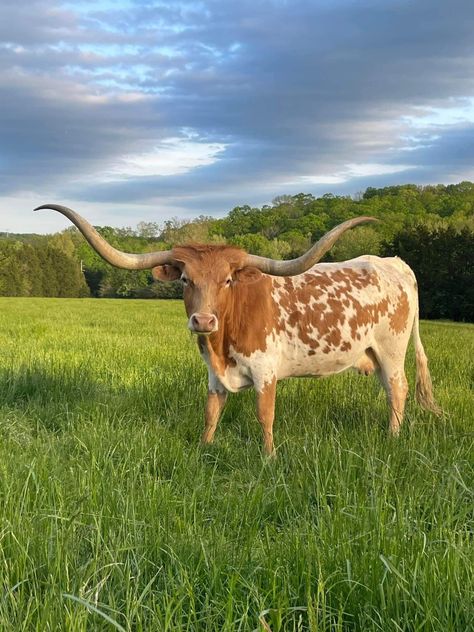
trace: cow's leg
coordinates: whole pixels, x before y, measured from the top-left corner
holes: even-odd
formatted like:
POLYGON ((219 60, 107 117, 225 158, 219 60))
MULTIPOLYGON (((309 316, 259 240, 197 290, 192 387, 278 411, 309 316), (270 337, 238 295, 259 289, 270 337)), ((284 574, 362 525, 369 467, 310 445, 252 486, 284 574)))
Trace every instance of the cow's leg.
POLYGON ((388 402, 390 409, 389 432, 395 436, 399 434, 401 424, 403 420, 405 405, 408 392, 408 384, 404 369, 404 358, 397 362, 390 360, 389 361, 378 358, 380 367, 377 372, 380 378, 386 393, 388 402))
POLYGON ((391 377, 390 380, 390 392, 389 396, 390 410, 389 433, 395 436, 399 434, 401 424, 403 420, 406 401, 408 390, 408 383, 403 368, 400 373, 391 377))
POLYGON ((205 428, 200 441, 204 444, 208 444, 213 442, 214 434, 227 398, 227 391, 214 391, 208 390, 208 394, 207 399, 205 415, 205 428))
POLYGON ((276 377, 270 382, 264 383, 260 388, 256 388, 257 394, 257 411, 258 419, 262 427, 264 443, 264 451, 266 455, 273 456, 275 453, 273 441, 273 427, 275 408, 276 386, 276 377))

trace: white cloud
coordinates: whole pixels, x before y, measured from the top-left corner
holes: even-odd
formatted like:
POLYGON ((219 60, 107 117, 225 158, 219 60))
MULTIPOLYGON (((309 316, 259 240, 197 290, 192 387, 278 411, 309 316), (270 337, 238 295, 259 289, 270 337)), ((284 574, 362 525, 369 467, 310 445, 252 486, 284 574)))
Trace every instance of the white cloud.
POLYGON ((338 184, 346 182, 352 178, 365 177, 372 177, 399 173, 413 168, 413 165, 397 164, 365 163, 347 163, 341 170, 331 174, 319 174, 302 176, 298 178, 298 182, 317 185, 324 184, 338 184))
POLYGON ((210 165, 217 161, 220 154, 226 149, 226 145, 222 143, 209 143, 193 140, 191 134, 186 138, 173 137, 165 139, 156 146, 151 151, 138 154, 131 154, 123 156, 113 167, 105 170, 105 174, 101 176, 101 180, 107 179, 112 180, 131 177, 150 176, 166 176, 183 174, 196 168, 210 165))
POLYGON ((362 163, 358 164, 354 163, 346 165, 348 175, 352 178, 355 177, 363 177, 385 175, 402 172, 412 167, 412 165, 398 164, 362 163))
POLYGON ((464 99, 450 99, 446 105, 438 107, 423 106, 415 107, 415 114, 403 117, 403 120, 411 127, 418 129, 461 124, 474 122, 474 98, 469 97, 464 99))

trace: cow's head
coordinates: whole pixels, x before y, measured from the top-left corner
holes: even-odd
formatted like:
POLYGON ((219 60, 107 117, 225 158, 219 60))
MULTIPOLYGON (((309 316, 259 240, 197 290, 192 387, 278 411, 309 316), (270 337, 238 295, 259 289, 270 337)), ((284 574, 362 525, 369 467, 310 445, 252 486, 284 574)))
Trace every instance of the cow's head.
POLYGON ((58 211, 70 219, 78 228, 93 248, 109 263, 118 267, 133 270, 152 269, 154 277, 166 281, 181 279, 184 285, 184 299, 191 331, 202 334, 211 334, 219 328, 219 320, 231 304, 232 288, 238 283, 251 283, 257 281, 263 273, 280 276, 290 276, 303 273, 317 263, 345 231, 361 223, 377 220, 370 217, 359 217, 351 219, 337 226, 327 233, 305 253, 296 259, 285 261, 281 261, 249 254, 240 249, 230 246, 219 246, 192 244, 176 247, 168 251, 159 251, 142 254, 124 253, 114 248, 82 217, 67 207, 53 204, 40 206, 36 210, 47 208, 58 211))
POLYGON ((153 267, 152 271, 154 278, 164 281, 170 281, 180 279, 183 284, 183 294, 187 314, 189 318, 188 327, 193 333, 210 334, 218 330, 219 322, 227 311, 231 309, 233 296, 236 290, 236 285, 256 282, 262 275, 259 269, 248 264, 247 259, 248 255, 242 250, 231 246, 191 244, 172 248, 173 263, 153 267))

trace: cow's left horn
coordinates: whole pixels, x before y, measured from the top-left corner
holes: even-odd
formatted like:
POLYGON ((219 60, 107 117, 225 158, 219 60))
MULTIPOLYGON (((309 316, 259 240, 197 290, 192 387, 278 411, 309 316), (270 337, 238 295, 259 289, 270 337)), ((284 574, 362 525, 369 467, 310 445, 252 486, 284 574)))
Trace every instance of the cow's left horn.
POLYGON ((267 274, 279 276, 290 276, 301 274, 306 271, 319 261, 345 231, 362 223, 368 222, 379 221, 373 217, 362 216, 348 220, 337 226, 327 233, 305 253, 296 259, 290 260, 276 260, 255 255, 247 255, 246 265, 255 267, 267 274))
POLYGON ((96 230, 90 223, 74 211, 64 206, 53 204, 45 204, 34 209, 35 211, 43 209, 49 209, 57 211, 66 216, 80 231, 95 251, 110 264, 120 268, 131 270, 139 270, 150 269, 156 266, 167 264, 171 264, 173 260, 171 251, 157 251, 148 253, 140 254, 125 253, 116 249, 107 242, 96 230))

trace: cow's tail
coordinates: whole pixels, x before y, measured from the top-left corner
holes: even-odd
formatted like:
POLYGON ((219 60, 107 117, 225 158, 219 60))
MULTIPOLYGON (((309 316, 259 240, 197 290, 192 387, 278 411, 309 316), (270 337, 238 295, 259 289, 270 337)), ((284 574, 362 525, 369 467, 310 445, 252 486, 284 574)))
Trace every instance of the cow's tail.
POLYGON ((440 416, 443 412, 441 408, 434 399, 432 382, 430 373, 428 367, 427 357, 420 337, 419 328, 419 309, 417 304, 412 333, 415 348, 416 364, 416 386, 415 393, 417 402, 424 408, 440 416))

